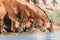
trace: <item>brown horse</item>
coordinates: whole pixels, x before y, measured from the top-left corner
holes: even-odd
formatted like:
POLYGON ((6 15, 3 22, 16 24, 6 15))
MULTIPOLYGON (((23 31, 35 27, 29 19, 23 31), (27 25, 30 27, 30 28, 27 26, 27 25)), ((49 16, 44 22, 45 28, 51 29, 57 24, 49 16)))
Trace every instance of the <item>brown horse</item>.
MULTIPOLYGON (((30 16, 30 12, 32 12, 34 10, 35 12, 32 13, 33 14, 32 16, 33 16, 33 17, 36 20, 36 19, 39 19, 37 21, 38 21, 41 19, 44 21, 45 24, 46 25, 47 29, 50 29, 51 28, 51 24, 46 14, 39 8, 37 6, 30 4, 31 3, 25 2, 25 4, 24 4, 25 6, 22 6, 23 5, 23 2, 20 2, 20 4, 21 6, 20 7, 22 8, 23 7, 23 8, 29 17, 30 16), (30 9, 29 9, 26 7, 26 4, 30 9), (30 7, 29 5, 31 5, 30 7), (35 15, 37 16, 35 17, 35 15), (30 10, 28 11, 28 10, 30 10), (38 16, 38 15, 40 15, 38 16), (37 18, 37 17, 39 17, 37 18), (47 24, 49 24, 47 25, 47 24), (21 4, 22 4, 22 5, 21 4), (25 7, 25 8, 24 7, 25 7), (27 8, 27 9, 26 8, 27 8), (32 11, 31 11, 32 10, 32 11), (35 13, 35 14, 34 13, 35 13), (34 15, 34 16, 33 15, 34 15)), ((23 16, 25 15, 22 14, 23 16)), ((24 19, 26 19, 24 18, 24 19)), ((21 16, 21 15, 20 15, 21 16)), ((40 24, 39 24, 40 25, 40 24)), ((41 26, 40 26, 41 27, 41 26)))
MULTIPOLYGON (((15 13, 16 16, 23 18, 25 20, 27 18, 28 18, 23 9, 23 7, 18 5, 17 2, 15 0, 12 0, 11 2, 9 1, 8 3, 7 1, 4 1, 8 6, 11 7, 15 13), (21 12, 19 13, 19 11, 21 12), (10 5, 10 4, 12 4, 10 5), (14 9, 15 8, 15 9, 14 9), (16 11, 15 10, 16 10, 16 11), (18 11, 17 10, 18 10, 18 11)), ((14 27, 12 26, 12 29, 14 29, 14 27)), ((12 25, 14 25, 12 24, 12 25)))
POLYGON ((27 5, 30 9, 34 10, 37 14, 37 17, 39 14, 39 17, 45 22, 43 23, 47 26, 45 28, 49 30, 50 32, 52 28, 52 25, 45 12, 40 8, 33 4, 31 4, 27 2, 18 0, 19 3, 22 4, 27 5))
MULTIPOLYGON (((6 3, 4 4, 7 5, 14 11, 15 17, 19 12, 19 10, 15 3, 14 4, 13 0, 8 0, 10 1, 6 0, 2 2, 6 3)), ((15 28, 13 24, 14 24, 12 21, 11 31, 15 32, 15 28)), ((18 18, 17 17, 17 19, 18 19, 18 18)))
POLYGON ((18 20, 13 11, 9 6, 8 8, 8 4, 7 6, 3 1, 2 3, 4 4, 5 8, 6 12, 5 10, 6 14, 4 15, 8 14, 9 17, 13 23, 13 24, 15 28, 19 28, 20 29, 19 23, 20 24, 18 21, 18 20))
MULTIPOLYGON (((41 27, 43 27, 43 23, 39 17, 36 12, 33 11, 32 9, 30 9, 28 6, 19 3, 17 3, 21 11, 20 12, 19 16, 21 17, 25 20, 25 22, 27 22, 26 25, 28 24, 29 21, 28 20, 29 20, 29 18, 31 16, 33 19, 35 19, 36 21, 39 22, 39 25, 41 29, 41 27), (39 19, 37 20, 37 19, 39 19), (27 21, 28 21, 28 22, 27 21), (40 22, 41 21, 41 22, 40 22)), ((29 28, 29 27, 28 28, 29 28)))
MULTIPOLYGON (((30 10, 26 7, 26 5, 24 5, 17 2, 17 1, 14 0, 15 3, 16 3, 17 6, 18 6, 20 13, 19 12, 17 16, 18 16, 24 19, 26 25, 30 23, 30 21, 27 20, 31 20, 29 19, 30 14, 29 14, 30 12, 29 12, 30 10), (27 8, 27 9, 26 8, 27 8), (28 9, 28 10, 27 10, 28 9)), ((30 25, 29 27, 27 26, 28 28, 27 29, 29 29, 31 27, 30 25)))
POLYGON ((26 20, 26 18, 24 17, 25 15, 24 14, 27 14, 28 16, 27 18, 31 16, 34 19, 39 23, 39 26, 40 28, 43 28, 43 23, 45 23, 46 24, 46 26, 50 26, 50 23, 45 13, 42 10, 37 7, 38 6, 33 5, 26 2, 26 1, 24 5, 22 4, 23 2, 22 3, 20 2, 20 8, 23 11, 20 16, 23 17, 26 20), (28 6, 28 4, 31 5, 31 7, 30 6, 28 6), (47 25, 47 24, 49 24, 49 25, 47 25), (40 21, 42 21, 40 22, 40 21), (46 24, 46 23, 48 23, 46 24), (27 5, 27 6, 26 6, 27 5), (33 8, 34 7, 34 8, 33 8), (23 9, 23 10, 22 9, 23 9), (24 10, 24 11, 23 11, 24 10), (22 16, 21 15, 22 15, 22 16), (46 19, 45 18, 46 18, 46 19), (41 26, 42 25, 42 26, 41 26))
MULTIPOLYGON (((30 18, 31 14, 32 14, 36 13, 27 6, 23 4, 21 4, 17 2, 17 4, 19 7, 21 11, 20 12, 19 16, 25 20, 25 22, 24 22, 26 26, 24 27, 29 30, 30 28, 31 30, 31 26, 27 26, 30 24, 31 25, 32 24, 31 20, 31 16, 30 18), (31 11, 32 11, 32 12, 31 13, 31 11), (35 13, 32 13, 33 12, 35 13)), ((33 18, 32 17, 32 19, 33 19, 33 18)))
POLYGON ((30 16, 34 19, 39 22, 40 24, 41 22, 40 27, 40 28, 43 27, 42 21, 40 22, 38 21, 41 20, 39 17, 39 15, 38 17, 36 12, 35 12, 27 6, 19 3, 17 4, 20 5, 20 8, 23 8, 24 12, 25 13, 20 13, 20 15, 25 21, 26 22, 27 22, 26 24, 28 24, 28 23, 27 21, 29 20, 28 16, 29 18, 30 16), (38 20, 36 19, 40 19, 38 20), (36 14, 35 15, 35 13, 36 13, 36 14), (26 16, 26 14, 27 14, 27 15, 26 16))
MULTIPOLYGON (((10 1, 8 2, 8 1, 4 1, 8 6, 11 7, 15 13, 15 15, 19 16, 20 17, 24 19, 26 23, 28 17, 27 16, 26 12, 23 9, 25 9, 25 8, 23 8, 23 6, 21 5, 19 6, 19 4, 17 4, 17 2, 15 0, 12 0, 11 2, 10 1), (15 12, 15 10, 13 8, 15 8, 16 10, 19 10, 15 12), (17 8, 17 6, 19 7, 17 8), (19 11, 21 12, 19 13, 19 11), (12 4, 11 4, 12 3, 12 4), (10 4, 11 4, 11 5, 10 4), (17 14, 18 14, 18 15, 17 14)), ((15 28, 12 26, 12 31, 15 28)), ((13 23, 12 24, 13 25, 13 23)))

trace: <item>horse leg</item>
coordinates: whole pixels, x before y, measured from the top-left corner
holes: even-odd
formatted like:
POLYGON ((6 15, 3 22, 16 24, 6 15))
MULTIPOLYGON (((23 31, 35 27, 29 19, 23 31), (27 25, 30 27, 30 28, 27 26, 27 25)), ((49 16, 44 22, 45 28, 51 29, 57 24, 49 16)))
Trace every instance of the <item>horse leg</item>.
POLYGON ((11 31, 12 29, 15 33, 15 28, 18 28, 19 30, 20 24, 17 17, 16 16, 13 10, 8 6, 4 3, 8 12, 8 15, 12 22, 12 26, 11 31))
POLYGON ((15 32, 15 28, 13 22, 11 24, 11 31, 14 32, 15 32))
POLYGON ((3 19, 2 17, 1 22, 1 31, 2 33, 5 32, 3 33, 8 32, 4 29, 3 25, 4 27, 3 19))

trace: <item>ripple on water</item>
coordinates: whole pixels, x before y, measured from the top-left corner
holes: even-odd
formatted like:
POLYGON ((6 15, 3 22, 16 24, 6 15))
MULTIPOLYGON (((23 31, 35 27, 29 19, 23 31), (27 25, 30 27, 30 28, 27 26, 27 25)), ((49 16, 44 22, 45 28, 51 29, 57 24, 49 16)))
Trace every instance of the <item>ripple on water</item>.
POLYGON ((1 36, 0 35, 0 40, 60 40, 60 30, 56 30, 56 31, 51 33, 47 32, 45 33, 41 32, 37 32, 30 34, 26 34, 25 36, 25 34, 13 35, 1 36))
POLYGON ((49 33, 45 33, 45 40, 60 40, 60 30, 55 30, 55 31, 51 33, 47 32, 49 33))

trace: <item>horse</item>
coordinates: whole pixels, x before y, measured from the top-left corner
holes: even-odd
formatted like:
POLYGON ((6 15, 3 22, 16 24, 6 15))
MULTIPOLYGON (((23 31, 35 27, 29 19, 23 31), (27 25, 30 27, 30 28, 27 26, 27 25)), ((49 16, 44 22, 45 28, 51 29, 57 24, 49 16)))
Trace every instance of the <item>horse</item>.
MULTIPOLYGON (((16 2, 15 1, 11 1, 11 3, 10 2, 4 1, 7 5, 9 5, 13 10, 15 12, 15 15, 16 15, 24 19, 26 23, 26 18, 28 18, 21 6, 21 5, 20 6, 16 4, 16 2), (16 10, 20 11, 20 13, 18 12, 17 11, 15 12, 15 10, 13 8, 15 8, 16 10), (17 5, 19 9, 17 9, 17 5), (12 3, 13 5, 10 5, 12 3), (14 5, 16 5, 14 6, 14 5), (20 9, 20 10, 19 10, 20 9), (18 15, 17 14, 18 14, 18 15)), ((15 28, 12 26, 12 29, 15 28)))
MULTIPOLYGON (((20 6, 17 8, 18 5, 16 5, 15 1, 12 0, 11 2, 9 1, 8 3, 7 1, 4 1, 5 3, 12 8, 16 16, 18 16, 19 18, 22 17, 24 20, 26 17, 24 17, 24 14, 25 13, 22 8, 20 8, 20 6), (20 14, 19 11, 20 11, 20 14), (14 8, 16 8, 14 9, 14 8), (16 9, 16 11, 15 10, 16 9), (21 9, 19 10, 19 9, 21 9), (12 4, 12 5, 11 5, 12 4)), ((13 25, 11 29, 14 29, 13 25)), ((26 15, 26 14, 25 14, 26 15)), ((20 31, 20 30, 19 31, 20 31)))
MULTIPOLYGON (((30 15, 31 16, 32 14, 32 16, 35 20, 38 18, 39 20, 36 21, 38 21, 41 20, 39 18, 39 17, 36 16, 37 14, 38 13, 34 14, 36 13, 27 6, 19 3, 18 4, 19 6, 21 11, 19 15, 26 21, 24 22, 27 22, 27 19, 30 15), (24 11, 23 12, 23 10, 24 10, 24 11), (27 14, 27 15, 26 16, 26 14, 27 14), (28 16, 28 17, 27 17, 27 16, 28 16)), ((39 24, 40 28, 43 27, 42 21, 40 25, 39 24)), ((26 23, 26 25, 27 24, 29 23, 26 23)), ((29 19, 28 18, 28 20, 29 20, 29 19)), ((41 22, 39 22, 39 23, 40 23, 41 22)))
MULTIPOLYGON (((52 25, 46 14, 39 8, 36 6, 26 2, 25 5, 26 5, 30 8, 36 12, 39 12, 36 14, 40 15, 40 17, 44 22, 46 26, 47 30, 48 29, 52 28, 50 26, 52 25), (33 6, 29 7, 31 6, 28 6, 28 4, 33 6), (34 7, 34 8, 33 9, 33 7, 34 7), (37 10, 36 11, 36 9, 37 9, 37 10), (47 20, 47 21, 46 22, 46 20, 47 20), (48 24, 50 25, 47 25, 48 24), (49 27, 48 28, 48 26, 49 26, 49 27)), ((21 5, 21 2, 20 3, 21 5)), ((23 5, 23 2, 22 3, 23 5)), ((29 9, 29 11, 30 11, 30 10, 29 9)))
MULTIPOLYGON (((19 24, 20 26, 20 23, 19 22, 12 9, 8 6, 2 1, 3 4, 1 5, 4 5, 3 9, 5 7, 4 11, 5 10, 7 10, 3 13, 6 15, 7 14, 13 23, 14 27, 16 28, 20 28, 19 24), (5 14, 5 12, 6 12, 6 13, 5 14)), ((4 17, 3 16, 3 18, 4 18, 4 17)), ((3 21, 3 20, 2 19, 2 21, 3 21)), ((1 24, 2 24, 2 23, 1 22, 1 24)))
MULTIPOLYGON (((10 1, 6 0, 2 2, 6 3, 5 4, 6 6, 6 4, 14 11, 15 17, 17 15, 18 11, 18 9, 14 2, 11 0, 10 1)), ((13 21, 11 25, 12 25, 11 27, 11 31, 15 32, 12 30, 15 30, 15 27, 13 26, 13 21)))
MULTIPOLYGON (((37 6, 31 4, 32 5, 31 7, 30 6, 28 6, 29 3, 26 2, 24 5, 25 5, 25 6, 19 6, 24 8, 24 13, 22 14, 24 16, 23 14, 26 12, 29 18, 29 16, 32 16, 36 21, 39 22, 39 26, 40 26, 40 28, 42 28, 42 26, 41 25, 43 25, 43 23, 45 23, 46 26, 50 26, 51 24, 49 24, 49 22, 48 23, 49 25, 46 24, 47 21, 49 21, 49 19, 47 18, 46 14, 39 8, 37 6), (41 19, 41 23, 40 23, 40 19, 41 19), (44 18, 46 18, 45 20, 44 18), (42 22, 43 20, 44 22, 42 22), (26 6, 27 5, 27 7, 26 6), (32 6, 34 6, 32 7, 32 6), (33 7, 35 7, 33 8, 33 7), (38 9, 36 10, 36 9, 38 9), (35 10, 33 11, 33 10, 35 10), (38 15, 40 15, 38 16, 38 15), (37 19, 39 19, 37 20, 37 19), (48 20, 46 21, 46 20, 48 20), (28 7, 28 8, 27 7, 28 7), (43 14, 43 15, 42 15, 43 14), (41 25, 40 24, 41 24, 41 25)), ((23 5, 20 1, 20 4, 22 4, 23 5)), ((24 17, 23 17, 25 19, 24 17)))
POLYGON ((27 5, 28 7, 36 12, 44 22, 45 28, 50 31, 52 30, 52 24, 50 20, 49 21, 48 17, 44 11, 40 8, 33 4, 23 1, 17 0, 19 1, 15 0, 21 4, 27 5), (30 7, 30 5, 31 5, 31 6, 30 7))
MULTIPOLYGON (((26 24, 26 25, 30 23, 30 21, 27 20, 31 20, 29 19, 29 15, 31 15, 29 13, 30 10, 25 9, 27 8, 26 5, 21 4, 14 0, 15 3, 16 3, 17 6, 18 6, 20 13, 19 12, 17 16, 19 16, 20 17, 23 18, 26 24), (27 23, 27 21, 29 22, 27 23)), ((30 27, 27 28, 28 29, 30 28, 31 29, 30 27)), ((32 22, 31 22, 32 23, 32 22)))
MULTIPOLYGON (((37 18, 36 14, 38 13, 35 14, 36 13, 27 6, 19 3, 17 4, 20 5, 20 8, 23 8, 24 11, 24 13, 21 13, 20 16, 25 20, 25 22, 27 22, 29 19, 27 20, 28 17, 32 16, 34 20, 35 19, 36 20, 37 18), (26 17, 26 16, 28 16, 26 17), (26 15, 27 14, 27 15, 26 15)), ((41 25, 40 26, 41 27, 41 25, 43 26, 41 22, 41 25)), ((27 25, 28 23, 26 23, 27 25)), ((38 20, 37 21, 38 21, 38 20)))

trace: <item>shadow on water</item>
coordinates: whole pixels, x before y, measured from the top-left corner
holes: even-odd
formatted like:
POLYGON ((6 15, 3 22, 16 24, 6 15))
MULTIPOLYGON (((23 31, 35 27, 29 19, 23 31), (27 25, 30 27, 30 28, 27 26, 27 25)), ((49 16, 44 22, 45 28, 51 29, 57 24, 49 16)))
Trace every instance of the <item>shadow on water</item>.
POLYGON ((60 40, 60 30, 56 30, 56 31, 49 33, 51 32, 37 32, 25 34, 26 33, 21 34, 23 33, 16 35, 12 35, 0 36, 0 40, 60 40))

